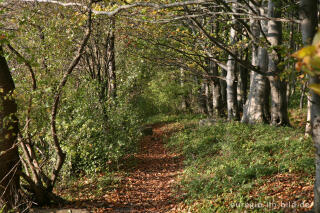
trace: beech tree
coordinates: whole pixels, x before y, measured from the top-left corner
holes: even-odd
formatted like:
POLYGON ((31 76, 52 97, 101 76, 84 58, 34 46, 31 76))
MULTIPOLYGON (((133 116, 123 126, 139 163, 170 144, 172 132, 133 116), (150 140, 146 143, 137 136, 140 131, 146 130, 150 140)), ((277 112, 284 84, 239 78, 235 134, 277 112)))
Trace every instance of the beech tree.
MULTIPOLYGON (((320 96, 313 91, 311 91, 310 110, 310 119, 311 123, 312 135, 314 142, 316 150, 315 161, 316 169, 314 189, 314 211, 318 213, 320 210, 320 152, 319 154, 320 146, 320 102, 320 96)), ((314 0, 300 0, 300 6, 301 28, 302 38, 304 45, 310 45, 314 36, 316 32, 316 28, 318 23, 318 1, 314 0)), ((309 80, 310 84, 320 84, 319 76, 311 76, 309 80)))
MULTIPOLYGON (((287 91, 286 81, 279 79, 279 76, 269 76, 268 78, 270 83, 271 91, 271 124, 276 125, 288 125, 289 121, 287 109, 287 91)), ((269 57, 268 72, 277 72, 281 73, 282 72, 277 70, 282 68, 279 65, 281 61, 281 55, 277 52, 276 48, 278 48, 282 41, 282 25, 280 21, 268 20, 268 32, 267 36, 273 50, 269 53, 269 57)), ((282 1, 275 1, 269 0, 268 7, 268 17, 273 18, 281 18, 281 13, 280 9, 282 6, 282 1)))
MULTIPOLYGON (((244 107, 242 119, 241 121, 244 123, 251 123, 249 124, 257 123, 261 123, 266 121, 264 114, 265 96, 266 82, 264 76, 251 70, 250 79, 250 88, 247 101, 244 107)), ((251 26, 251 30, 253 34, 256 41, 252 46, 252 66, 259 66, 259 53, 258 55, 259 49, 257 43, 261 33, 260 32, 259 21, 255 20, 251 17, 250 22, 251 26)), ((255 5, 251 4, 252 7, 255 8, 255 5)), ((254 11, 251 12, 253 16, 254 11)), ((257 9, 255 11, 258 12, 257 9)))

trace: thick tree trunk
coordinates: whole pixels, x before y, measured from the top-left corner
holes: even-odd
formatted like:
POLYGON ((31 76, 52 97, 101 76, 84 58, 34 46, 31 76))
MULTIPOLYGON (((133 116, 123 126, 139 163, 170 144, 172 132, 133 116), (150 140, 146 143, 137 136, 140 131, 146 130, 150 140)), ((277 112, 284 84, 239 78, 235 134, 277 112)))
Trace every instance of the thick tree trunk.
MULTIPOLYGON (((289 122, 287 106, 287 86, 285 81, 280 80, 279 76, 271 76, 267 79, 269 79, 271 91, 271 125, 289 125, 289 122)), ((269 20, 268 25, 268 39, 273 48, 277 48, 276 47, 282 43, 282 25, 280 21, 269 20)), ((268 71, 271 72, 279 71, 279 67, 278 65, 281 61, 280 55, 278 53, 276 49, 273 49, 269 55, 269 62, 268 71)), ((281 12, 279 9, 282 5, 281 1, 269 0, 268 9, 268 17, 273 18, 281 18, 281 12)))
POLYGON ((0 207, 7 206, 5 207, 12 208, 17 206, 20 198, 19 194, 20 184, 20 171, 21 169, 17 144, 18 126, 18 120, 16 116, 17 108, 14 98, 13 93, 15 86, 8 67, 6 60, 3 56, 3 50, 0 45, 0 127, 0 163, 0 207))
MULTIPOLYGON (((266 122, 265 114, 265 99, 266 81, 265 77, 255 72, 251 72, 250 79, 250 88, 249 92, 248 99, 244 107, 242 121, 240 122, 253 124, 256 123, 261 123, 266 122)), ((267 67, 267 52, 265 48, 258 48, 254 43, 252 51, 252 66, 259 66, 261 71, 266 71, 267 67)), ((250 21, 251 25, 251 29, 255 37, 258 38, 260 34, 259 23, 258 21, 251 19, 250 21)), ((250 5, 253 6, 255 5, 250 5)))
POLYGON ((278 78, 273 76, 269 78, 271 90, 271 124, 274 125, 278 126, 289 125, 289 121, 287 108, 286 87, 286 83, 277 79, 278 78))
MULTIPOLYGON (((310 106, 311 111, 310 116, 311 114, 311 120, 312 134, 316 150, 316 162, 315 160, 316 166, 316 173, 314 189, 314 213, 320 213, 320 96, 315 93, 316 92, 311 91, 311 108, 310 106)), ((318 20, 317 14, 318 12, 318 0, 301 0, 300 3, 301 7, 300 9, 301 27, 302 37, 304 45, 310 44, 315 34, 318 20)), ((315 83, 320 85, 320 79, 316 76, 310 78, 310 84, 315 83)))

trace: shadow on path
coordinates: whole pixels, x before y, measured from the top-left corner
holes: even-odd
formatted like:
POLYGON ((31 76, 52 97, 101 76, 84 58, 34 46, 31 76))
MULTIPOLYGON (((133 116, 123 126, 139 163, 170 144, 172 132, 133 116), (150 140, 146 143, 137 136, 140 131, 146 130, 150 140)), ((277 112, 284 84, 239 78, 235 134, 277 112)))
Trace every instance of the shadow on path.
POLYGON ((182 158, 179 154, 171 153, 165 149, 163 139, 169 137, 172 132, 177 131, 174 124, 156 124, 152 126, 152 135, 145 136, 141 141, 139 153, 134 156, 136 163, 133 167, 124 169, 128 171, 128 175, 123 177, 118 187, 105 195, 100 200, 82 200, 81 203, 90 208, 95 212, 168 212, 174 209, 181 200, 175 197, 174 192, 175 182, 178 176, 182 171, 182 158))

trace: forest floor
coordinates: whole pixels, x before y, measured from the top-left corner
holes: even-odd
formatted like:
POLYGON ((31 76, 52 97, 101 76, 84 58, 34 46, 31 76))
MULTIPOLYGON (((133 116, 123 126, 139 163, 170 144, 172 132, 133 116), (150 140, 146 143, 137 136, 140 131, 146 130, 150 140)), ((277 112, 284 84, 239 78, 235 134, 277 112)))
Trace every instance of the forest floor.
POLYGON ((152 134, 143 137, 140 144, 140 151, 133 158, 127 159, 132 162, 125 168, 121 168, 125 172, 116 176, 120 176, 119 181, 114 188, 103 193, 104 189, 99 193, 91 193, 98 188, 95 181, 89 180, 82 180, 83 184, 77 181, 78 186, 72 191, 70 186, 65 190, 59 193, 64 197, 71 194, 74 202, 69 207, 87 209, 91 212, 179 212, 178 205, 181 202, 178 197, 175 188, 177 184, 176 182, 179 175, 183 170, 182 166, 183 162, 182 156, 178 154, 170 152, 165 148, 164 142, 178 127, 173 124, 160 123, 152 125, 152 134))
POLYGON ((176 121, 171 118, 160 120, 153 120, 148 126, 151 131, 147 133, 141 139, 138 153, 127 158, 117 172, 111 173, 101 173, 91 177, 84 177, 78 178, 61 187, 56 189, 56 193, 72 203, 64 208, 81 209, 98 213, 107 212, 244 212, 252 209, 251 204, 264 204, 261 206, 252 206, 258 212, 301 212, 311 210, 313 203, 313 192, 314 170, 312 142, 304 137, 304 132, 293 128, 277 128, 266 125, 249 126, 237 123, 219 122, 215 125, 210 127, 199 127, 198 123, 199 119, 190 117, 176 121), (235 164, 231 172, 230 162, 235 164), (237 204, 246 204, 238 208, 237 204), (215 191, 222 188, 223 192, 215 191), (261 161, 251 161, 257 158, 261 161), (220 179, 211 175, 216 174, 220 179), (250 162, 249 168, 246 162, 250 162))

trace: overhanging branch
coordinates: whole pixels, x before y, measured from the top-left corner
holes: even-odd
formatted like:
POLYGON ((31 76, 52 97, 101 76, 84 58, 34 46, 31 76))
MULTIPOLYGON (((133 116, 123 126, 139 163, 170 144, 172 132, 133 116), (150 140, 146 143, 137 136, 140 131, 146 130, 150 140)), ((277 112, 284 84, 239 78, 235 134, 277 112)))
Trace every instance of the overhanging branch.
MULTIPOLYGON (((114 16, 124 10, 130 9, 136 7, 146 7, 153 8, 158 10, 163 9, 167 9, 171 8, 184 6, 196 4, 203 4, 214 3, 214 1, 206 0, 194 0, 190 1, 178 2, 166 4, 160 4, 148 2, 137 2, 132 4, 122 5, 115 9, 111 11, 102 11, 92 10, 92 13, 96 15, 104 15, 110 17, 114 16)), ((53 0, 17 0, 20 2, 26 2, 43 3, 56 4, 65 7, 81 7, 85 9, 88 7, 84 5, 79 3, 67 3, 59 1, 53 0)))

